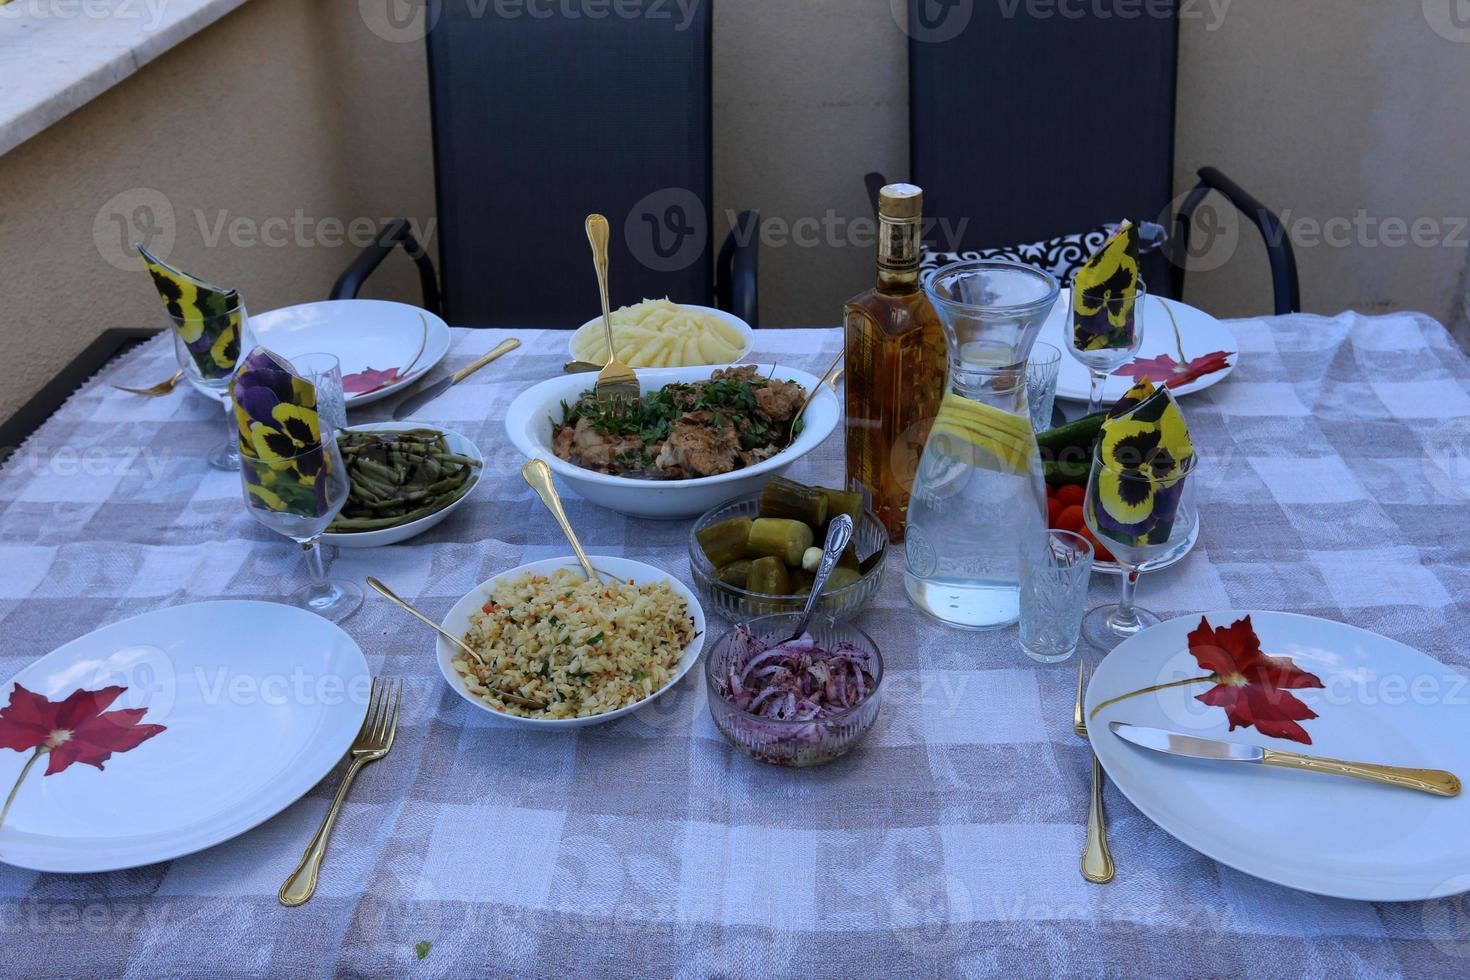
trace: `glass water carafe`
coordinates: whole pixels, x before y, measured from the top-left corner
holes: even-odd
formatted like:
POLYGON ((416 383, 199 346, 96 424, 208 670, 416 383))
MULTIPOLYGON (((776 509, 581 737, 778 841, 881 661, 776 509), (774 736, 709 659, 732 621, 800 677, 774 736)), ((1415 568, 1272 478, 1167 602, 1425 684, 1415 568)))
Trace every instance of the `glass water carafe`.
POLYGON ((905 581, 908 597, 922 611, 947 625, 970 630, 992 629, 1015 623, 1019 614, 1019 557, 1022 540, 1045 528, 1045 498, 1041 465, 1026 396, 1026 359, 1059 294, 1058 282, 1046 272, 1015 262, 977 261, 952 264, 933 272, 924 287, 946 332, 949 348, 949 385, 920 459, 909 505, 905 581))

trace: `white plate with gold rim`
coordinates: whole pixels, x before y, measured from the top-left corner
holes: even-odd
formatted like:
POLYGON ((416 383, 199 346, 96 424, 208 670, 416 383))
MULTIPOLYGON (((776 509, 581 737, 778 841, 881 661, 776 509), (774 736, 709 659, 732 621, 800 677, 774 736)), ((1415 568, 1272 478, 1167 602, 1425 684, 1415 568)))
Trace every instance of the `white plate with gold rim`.
POLYGON ((1231 730, 1223 709, 1202 704, 1196 699, 1213 685, 1188 679, 1206 675, 1189 652, 1187 634, 1199 625, 1200 614, 1166 621, 1122 642, 1096 669, 1087 692, 1088 725, 1095 753, 1119 790, 1156 824, 1188 846, 1221 863, 1270 882, 1326 896, 1373 901, 1418 901, 1470 891, 1470 793, 1448 798, 1348 778, 1242 762, 1205 761, 1162 754, 1130 744, 1108 730, 1113 720, 1165 729, 1189 735, 1353 761, 1447 770, 1470 779, 1470 678, 1406 645, 1350 625, 1304 615, 1255 610, 1204 612, 1212 627, 1228 626, 1248 614, 1266 655, 1290 657, 1297 667, 1318 676, 1323 687, 1290 691, 1319 716, 1299 722, 1312 740, 1310 745, 1263 735, 1254 727, 1231 730), (1174 681, 1179 685, 1120 701, 1090 715, 1096 707, 1116 695, 1174 681))

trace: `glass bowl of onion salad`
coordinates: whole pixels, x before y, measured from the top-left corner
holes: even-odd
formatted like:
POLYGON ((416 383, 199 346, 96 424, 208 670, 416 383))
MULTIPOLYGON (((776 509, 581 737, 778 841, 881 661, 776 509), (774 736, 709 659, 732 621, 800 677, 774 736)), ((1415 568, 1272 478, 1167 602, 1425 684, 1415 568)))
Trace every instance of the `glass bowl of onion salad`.
POLYGON ((824 764, 848 752, 870 729, 880 709, 883 662, 876 644, 867 634, 852 625, 821 616, 815 617, 802 638, 781 643, 796 627, 800 614, 777 614, 750 620, 722 636, 706 654, 705 675, 710 713, 715 724, 728 741, 757 760, 796 768, 824 764))

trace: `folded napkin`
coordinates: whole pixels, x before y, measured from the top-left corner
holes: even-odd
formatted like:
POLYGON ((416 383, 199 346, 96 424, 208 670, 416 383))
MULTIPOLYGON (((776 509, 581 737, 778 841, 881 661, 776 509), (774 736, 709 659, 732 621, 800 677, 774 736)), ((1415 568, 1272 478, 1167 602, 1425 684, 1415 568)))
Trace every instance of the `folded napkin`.
POLYGON ((1102 424, 1099 449, 1106 466, 1099 471, 1092 502, 1098 526, 1104 536, 1119 543, 1138 545, 1168 541, 1194 455, 1188 428, 1173 395, 1166 386, 1157 388, 1146 378, 1135 385, 1111 411, 1102 424))
POLYGON ((229 377, 236 367, 240 355, 241 329, 244 316, 237 291, 221 289, 178 270, 160 261, 141 245, 136 245, 170 316, 178 321, 178 328, 203 378, 215 381, 229 377))
POLYGON ((242 461, 248 491, 269 509, 312 517, 326 514, 325 481, 318 479, 329 460, 323 448, 315 385, 296 375, 284 359, 263 347, 257 347, 244 358, 231 383, 242 461))
POLYGON ((1140 236, 1137 226, 1126 219, 1105 243, 1076 273, 1071 286, 1073 345, 1080 351, 1129 348, 1134 346, 1136 327, 1134 312, 1138 292, 1140 236))

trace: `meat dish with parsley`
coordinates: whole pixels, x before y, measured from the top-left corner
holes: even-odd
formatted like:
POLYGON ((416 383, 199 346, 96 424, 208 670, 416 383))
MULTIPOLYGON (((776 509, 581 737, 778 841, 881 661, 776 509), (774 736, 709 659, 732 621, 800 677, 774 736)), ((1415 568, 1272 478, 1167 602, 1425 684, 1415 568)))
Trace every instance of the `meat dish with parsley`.
POLYGON ((768 459, 787 447, 800 431, 800 422, 791 433, 793 416, 800 411, 806 392, 801 384, 761 376, 754 365, 716 369, 708 380, 689 383, 671 383, 632 402, 609 405, 599 402, 592 391, 587 392, 573 405, 562 404, 563 420, 553 423, 553 450, 559 458, 578 466, 608 475, 655 480, 693 479, 727 473, 768 459))

